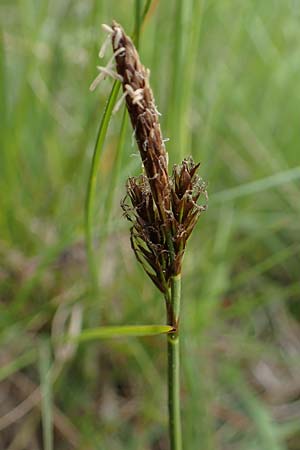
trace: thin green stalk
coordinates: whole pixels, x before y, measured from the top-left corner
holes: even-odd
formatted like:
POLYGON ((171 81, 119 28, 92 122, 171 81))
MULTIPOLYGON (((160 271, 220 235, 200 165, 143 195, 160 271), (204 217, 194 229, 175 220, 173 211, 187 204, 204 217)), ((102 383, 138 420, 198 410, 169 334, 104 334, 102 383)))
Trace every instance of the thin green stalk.
POLYGON ((142 21, 141 14, 141 0, 135 0, 135 31, 134 35, 136 47, 138 48, 139 46, 140 37, 141 19, 142 21))
POLYGON ((146 17, 151 5, 152 1, 153 0, 147 0, 147 2, 146 2, 142 16, 141 23, 143 23, 146 17))
POLYGON ((173 22, 173 32, 174 40, 173 44, 172 67, 171 73, 173 74, 171 84, 171 91, 170 95, 171 101, 171 105, 170 103, 172 114, 168 114, 168 129, 174 140, 172 147, 174 157, 181 156, 182 149, 180 148, 181 136, 180 137, 181 127, 177 126, 181 119, 182 105, 183 96, 184 96, 182 81, 182 74, 184 70, 182 62, 183 47, 183 26, 182 22, 183 18, 184 2, 181 0, 177 0, 174 2, 175 6, 175 12, 173 22))
POLYGON ((181 276, 180 274, 172 278, 171 283, 171 301, 177 330, 173 333, 168 333, 168 398, 169 422, 170 450, 182 450, 181 418, 180 415, 180 354, 178 324, 180 308, 181 288, 181 276))
POLYGON ((78 336, 74 337, 67 337, 68 340, 81 342, 93 340, 104 339, 118 338, 129 337, 152 336, 157 335, 168 333, 172 330, 172 326, 168 325, 125 325, 121 326, 115 325, 117 326, 106 326, 98 328, 89 328, 82 331, 78 336))
POLYGON ((42 341, 39 348, 40 358, 39 365, 40 363, 41 393, 41 412, 42 420, 43 442, 45 450, 53 450, 54 446, 53 431, 53 410, 52 391, 51 368, 51 355, 49 343, 46 341, 42 341))
POLYGON ((116 81, 113 86, 99 127, 95 144, 89 180, 86 201, 85 224, 86 244, 89 267, 94 288, 97 292, 98 288, 97 271, 93 249, 93 223, 95 199, 96 191, 97 173, 99 169, 99 162, 101 151, 102 150, 113 108, 117 98, 120 87, 120 82, 116 81))
POLYGON ((110 222, 112 212, 112 208, 113 208, 117 185, 117 181, 119 178, 121 167, 121 163, 122 159, 123 151, 125 147, 126 135, 128 120, 128 114, 126 109, 124 109, 122 120, 116 152, 115 160, 113 165, 114 169, 112 173, 111 181, 110 182, 104 210, 106 213, 104 220, 106 227, 110 222))

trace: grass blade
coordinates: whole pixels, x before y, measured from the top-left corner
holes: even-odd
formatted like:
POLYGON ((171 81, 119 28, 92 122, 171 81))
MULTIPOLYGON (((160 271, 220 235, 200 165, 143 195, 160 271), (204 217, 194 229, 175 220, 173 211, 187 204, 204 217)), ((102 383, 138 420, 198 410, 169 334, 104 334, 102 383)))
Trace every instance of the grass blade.
POLYGON ((92 163, 89 178, 86 200, 85 217, 85 225, 86 245, 89 267, 91 275, 93 286, 96 291, 98 290, 97 270, 94 257, 93 246, 93 221, 95 205, 95 200, 97 176, 97 172, 99 168, 99 161, 104 142, 106 136, 109 123, 118 94, 120 87, 120 82, 116 81, 113 86, 99 127, 94 149, 92 163))
POLYGON ((43 448, 46 450, 53 450, 53 408, 52 397, 51 374, 51 362, 50 347, 48 342, 44 341, 45 342, 41 342, 39 350, 40 352, 40 359, 39 363, 40 367, 41 391, 41 409, 42 417, 43 439, 43 448))
POLYGON ((25 353, 17 357, 17 358, 5 365, 0 368, 0 382, 22 369, 28 366, 34 362, 36 358, 36 351, 34 350, 30 350, 25 353))
POLYGON ((84 330, 80 335, 75 338, 76 341, 84 342, 86 341, 102 339, 106 339, 122 337, 139 337, 156 335, 165 334, 173 330, 172 326, 164 325, 133 325, 131 326, 109 326, 84 330))
POLYGON ((229 189, 224 190, 211 196, 212 201, 220 203, 226 201, 230 201, 235 199, 267 190, 299 179, 300 177, 300 166, 299 166, 283 171, 282 171, 270 176, 234 187, 229 189))
POLYGON ((117 181, 118 181, 121 167, 122 156, 125 144, 127 127, 128 121, 128 114, 126 108, 124 110, 121 127, 118 142, 114 164, 114 168, 111 179, 108 191, 106 202, 105 210, 106 212, 104 220, 106 225, 110 223, 111 216, 112 210, 114 203, 114 198, 116 193, 117 181))
POLYGON ((255 426, 259 443, 260 448, 271 450, 284 450, 285 446, 281 442, 281 438, 278 436, 276 423, 273 421, 271 416, 263 404, 258 398, 254 396, 252 392, 244 385, 239 392, 240 397, 245 407, 255 426))
POLYGON ((146 17, 151 5, 152 1, 153 0, 147 0, 146 4, 145 5, 144 10, 142 14, 142 17, 141 22, 143 23, 146 17))
POLYGON ((135 0, 135 30, 134 34, 135 38, 135 42, 138 49, 139 46, 140 37, 141 19, 141 0, 135 0))

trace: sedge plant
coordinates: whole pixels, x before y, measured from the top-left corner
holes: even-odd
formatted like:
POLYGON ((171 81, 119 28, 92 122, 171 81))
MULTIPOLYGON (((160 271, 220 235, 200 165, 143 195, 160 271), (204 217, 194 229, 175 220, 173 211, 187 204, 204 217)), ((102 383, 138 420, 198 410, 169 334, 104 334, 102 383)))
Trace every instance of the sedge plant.
MULTIPOLYGON (((113 22, 111 27, 105 24, 104 28, 109 34, 104 46, 111 40, 114 55, 106 67, 99 67, 99 74, 91 85, 92 91, 104 77, 110 76, 122 84, 123 95, 115 107, 125 100, 142 162, 143 173, 136 177, 130 177, 126 183, 127 194, 121 205, 126 217, 131 223, 130 236, 131 246, 138 261, 152 281, 162 294, 165 302, 167 324, 153 329, 167 333, 168 361, 168 401, 170 446, 171 450, 182 450, 180 407, 180 374, 179 369, 180 355, 179 351, 180 339, 179 327, 180 319, 181 281, 182 264, 187 241, 191 234, 201 213, 206 210, 206 206, 196 203, 202 194, 207 199, 206 186, 197 173, 200 164, 195 164, 191 157, 184 159, 180 165, 175 165, 170 176, 168 170, 168 157, 159 122, 159 116, 149 81, 149 70, 142 65, 136 47, 118 23, 113 22)), ((129 327, 129 335, 135 335, 134 327, 129 327)), ((146 327, 142 327, 142 335, 146 327)))

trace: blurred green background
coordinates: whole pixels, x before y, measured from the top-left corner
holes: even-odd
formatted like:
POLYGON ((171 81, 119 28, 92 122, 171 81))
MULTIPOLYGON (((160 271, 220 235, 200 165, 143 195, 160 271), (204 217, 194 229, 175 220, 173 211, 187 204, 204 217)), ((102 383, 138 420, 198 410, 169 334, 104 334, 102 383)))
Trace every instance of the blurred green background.
MULTIPOLYGON (((117 153, 123 110, 113 115, 99 165, 94 233, 100 293, 92 294, 84 243, 84 205, 95 137, 113 81, 105 80, 93 94, 88 89, 97 72, 99 46, 106 37, 100 24, 118 20, 128 33, 133 33, 137 9, 143 10, 146 1, 90 0, 2 0, 0 6, 0 137, 0 342, 0 450, 68 449, 167 450, 166 351, 164 337, 116 339, 77 344, 60 342, 59 336, 88 326, 165 323, 164 301, 135 260, 129 244, 129 225, 123 217, 119 204, 125 193, 125 179, 141 171, 131 128, 127 126, 125 151, 117 153)), ((209 208, 201 217, 187 249, 184 265, 181 329, 182 337, 182 403, 185 450, 300 450, 300 319, 299 297, 300 161, 299 157, 300 71, 300 3, 296 0, 172 0, 153 0, 140 36, 140 52, 143 63, 151 69, 151 81, 159 111, 171 164, 191 154, 202 163, 200 174, 208 182, 209 208)))

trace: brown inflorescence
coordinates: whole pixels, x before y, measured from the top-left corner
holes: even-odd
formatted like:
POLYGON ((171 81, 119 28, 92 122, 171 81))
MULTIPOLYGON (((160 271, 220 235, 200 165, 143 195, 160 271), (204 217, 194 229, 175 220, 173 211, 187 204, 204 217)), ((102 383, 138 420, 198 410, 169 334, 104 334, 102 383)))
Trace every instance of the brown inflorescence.
POLYGON ((146 272, 158 288, 167 296, 171 278, 181 272, 183 256, 187 241, 201 213, 207 206, 198 205, 197 201, 202 193, 207 197, 205 184, 196 173, 199 165, 194 163, 192 158, 184 160, 181 165, 174 165, 172 176, 168 176, 168 157, 163 139, 159 122, 159 115, 149 83, 149 71, 141 64, 138 53, 133 43, 118 23, 112 22, 112 43, 115 56, 117 73, 121 80, 128 110, 143 164, 145 174, 130 178, 127 183, 127 192, 131 205, 124 201, 122 205, 126 216, 132 223, 131 234, 131 244, 137 258, 146 272))
POLYGON ((122 78, 123 91, 126 95, 126 104, 131 120, 143 164, 151 189, 152 193, 161 217, 165 219, 166 213, 165 211, 170 209, 170 195, 168 179, 167 155, 161 132, 158 113, 156 107, 152 91, 149 84, 149 73, 141 63, 136 49, 131 40, 124 32, 120 25, 114 22, 112 26, 114 32, 112 36, 112 43, 114 52, 117 52, 116 57, 116 68, 118 73, 122 78), (124 48, 124 52, 118 53, 120 48, 124 48))

